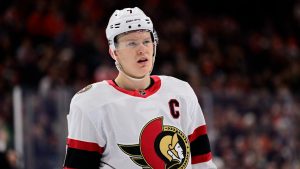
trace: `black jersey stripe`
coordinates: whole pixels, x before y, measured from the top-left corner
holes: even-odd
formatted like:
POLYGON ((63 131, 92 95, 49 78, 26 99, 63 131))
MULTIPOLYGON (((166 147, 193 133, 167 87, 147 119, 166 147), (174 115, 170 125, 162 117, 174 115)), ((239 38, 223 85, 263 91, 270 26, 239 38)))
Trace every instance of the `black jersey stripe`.
POLYGON ((67 152, 65 160, 64 168, 85 169, 99 169, 100 165, 101 156, 102 155, 97 152, 93 151, 89 151, 72 148, 68 147, 67 150, 67 152))
POLYGON ((195 129, 193 133, 192 134, 188 136, 190 143, 191 149, 192 164, 199 163, 209 161, 212 157, 210 145, 209 140, 207 133, 207 129, 206 124, 195 129))
POLYGON ((206 154, 210 152, 211 152, 208 136, 205 134, 206 135, 202 135, 198 137, 193 141, 190 143, 191 147, 191 155, 193 156, 206 154))

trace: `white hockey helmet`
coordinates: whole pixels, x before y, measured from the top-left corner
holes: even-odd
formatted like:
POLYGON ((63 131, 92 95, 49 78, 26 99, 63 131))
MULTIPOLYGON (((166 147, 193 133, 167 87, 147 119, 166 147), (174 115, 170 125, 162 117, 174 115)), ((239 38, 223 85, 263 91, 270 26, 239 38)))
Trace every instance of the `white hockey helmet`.
POLYGON ((112 15, 110 18, 108 25, 106 29, 106 37, 107 37, 110 48, 114 50, 115 48, 114 40, 116 36, 126 32, 137 30, 148 30, 150 31, 155 44, 155 47, 158 42, 158 38, 156 33, 153 27, 153 24, 150 18, 147 16, 145 14, 140 8, 136 7, 132 8, 125 8, 121 10, 116 10, 112 15))

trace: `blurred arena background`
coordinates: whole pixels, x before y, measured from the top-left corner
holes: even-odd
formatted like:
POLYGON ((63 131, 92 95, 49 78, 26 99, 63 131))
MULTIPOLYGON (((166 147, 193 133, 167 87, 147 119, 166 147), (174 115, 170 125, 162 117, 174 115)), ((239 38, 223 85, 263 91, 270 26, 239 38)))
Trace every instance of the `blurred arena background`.
POLYGON ((271 1, 249 0, 244 1, 234 0, 223 1, 161 0, 127 1, 101 0, 0 0, 0 169, 57 169, 62 167, 65 152, 66 126, 66 116, 68 112, 70 100, 74 93, 90 83, 115 77, 117 73, 112 60, 108 54, 108 47, 105 35, 105 29, 110 15, 115 9, 138 6, 151 17, 160 38, 157 58, 153 74, 171 75, 190 82, 197 94, 207 120, 210 139, 215 161, 220 169, 300 169, 300 53, 299 49, 300 37, 300 0, 275 0, 271 1))

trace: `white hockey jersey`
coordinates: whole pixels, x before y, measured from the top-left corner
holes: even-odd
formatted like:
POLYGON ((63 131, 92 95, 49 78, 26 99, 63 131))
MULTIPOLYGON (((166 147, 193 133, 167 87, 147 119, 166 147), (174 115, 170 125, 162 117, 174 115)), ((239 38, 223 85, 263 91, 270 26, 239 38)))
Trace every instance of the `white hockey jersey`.
POLYGON ((212 169, 216 168, 213 162, 204 117, 196 96, 189 84, 185 82, 172 77, 164 76, 150 76, 154 82, 148 89, 139 91, 128 91, 117 86, 112 80, 104 81, 92 84, 79 91, 73 98, 70 105, 70 112, 67 117, 68 121, 68 129, 67 148, 64 169, 96 169, 100 168, 133 169, 176 169, 183 168, 212 169))

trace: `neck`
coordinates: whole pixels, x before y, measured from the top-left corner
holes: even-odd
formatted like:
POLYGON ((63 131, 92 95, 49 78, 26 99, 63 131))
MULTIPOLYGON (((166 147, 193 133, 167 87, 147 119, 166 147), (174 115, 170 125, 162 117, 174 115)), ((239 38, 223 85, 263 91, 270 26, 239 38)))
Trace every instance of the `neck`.
POLYGON ((136 81, 125 77, 120 73, 119 74, 115 80, 115 81, 119 87, 123 88, 127 90, 143 90, 150 86, 151 80, 150 76, 147 77, 141 80, 136 81))

